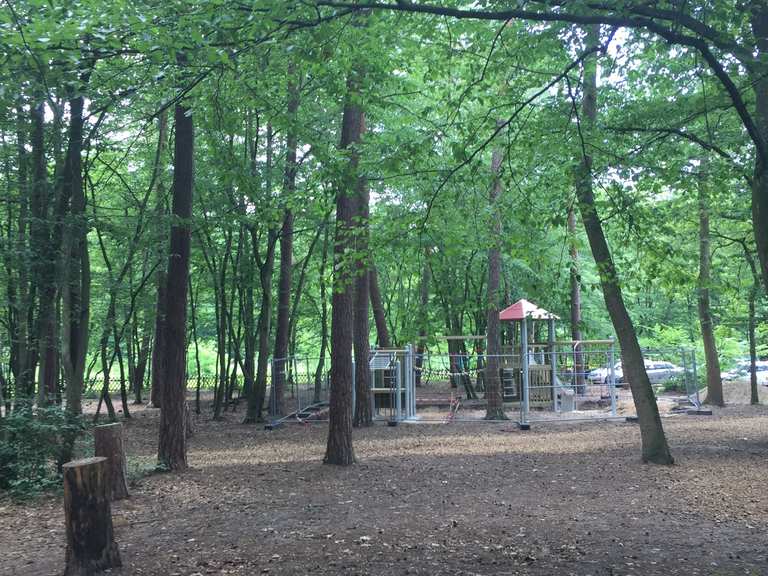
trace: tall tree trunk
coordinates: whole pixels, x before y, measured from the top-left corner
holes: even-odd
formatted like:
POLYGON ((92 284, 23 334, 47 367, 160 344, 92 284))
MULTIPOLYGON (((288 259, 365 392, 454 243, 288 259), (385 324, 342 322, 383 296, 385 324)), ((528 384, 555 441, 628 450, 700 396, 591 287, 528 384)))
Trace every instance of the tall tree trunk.
POLYGON ((750 268, 753 282, 748 297, 748 335, 750 359, 750 404, 759 404, 758 385, 756 369, 756 363, 758 359, 757 353, 756 330, 756 303, 760 294, 761 284, 761 277, 758 268, 758 264, 755 260, 754 256, 747 243, 746 238, 740 242, 743 249, 745 257, 750 268))
MULTIPOLYGON (((764 146, 768 146, 768 3, 761 1, 749 2, 748 8, 750 13, 752 31, 755 38, 758 50, 757 57, 760 65, 756 67, 757 73, 753 75, 752 82, 755 98, 756 120, 764 146)), ((752 222, 764 291, 768 291, 768 159, 758 150, 753 178, 751 183, 752 193, 752 222)))
MULTIPOLYGON (((596 209, 592 183, 592 156, 585 150, 590 141, 585 141, 585 146, 582 150, 582 162, 578 168, 576 187, 579 208, 591 249, 599 274, 605 302, 621 348, 623 372, 629 382, 639 422, 642 442, 642 459, 647 462, 670 465, 674 462, 667 443, 652 386, 646 372, 642 353, 633 324, 624 302, 617 272, 602 228, 602 224, 596 209)), ((594 54, 584 61, 584 78, 581 129, 588 137, 596 122, 597 110, 597 68, 594 54)), ((593 49, 599 42, 598 26, 590 26, 587 30, 587 49, 593 49)))
POLYGON ((222 404, 226 405, 228 388, 227 365, 227 348, 228 328, 227 317, 228 313, 227 306, 227 271, 232 242, 232 232, 229 228, 225 233, 225 244, 223 254, 218 265, 215 264, 215 244, 208 235, 208 240, 211 253, 210 257, 209 268, 214 277, 215 308, 216 326, 218 376, 214 392, 214 407, 213 420, 221 420, 222 404))
MULTIPOLYGON (((294 215, 290 209, 286 209, 282 225, 280 239, 280 255, 278 287, 278 297, 274 351, 272 361, 273 402, 272 410, 276 416, 282 416, 285 410, 284 403, 285 387, 288 368, 290 364, 289 353, 290 318, 292 278, 293 226, 294 215)), ((294 146, 293 153, 288 149, 286 163, 292 158, 295 164, 296 151, 294 146)))
POLYGON ((142 393, 150 351, 151 335, 152 324, 149 314, 145 314, 144 325, 141 331, 141 335, 137 341, 136 362, 132 382, 134 394, 134 404, 143 404, 142 393))
POLYGON ((36 328, 40 364, 38 376, 38 403, 45 404, 47 391, 55 381, 55 358, 57 352, 55 346, 55 303, 57 296, 55 276, 57 250, 51 244, 51 217, 52 211, 49 207, 53 204, 48 183, 44 133, 44 105, 40 103, 32 108, 31 158, 32 166, 32 193, 30 230, 32 243, 32 270, 39 295, 39 306, 36 328))
POLYGON ((166 280, 165 265, 160 265, 156 274, 157 296, 156 305, 154 330, 155 334, 151 357, 151 378, 150 401, 151 405, 156 408, 162 408, 163 392, 163 384, 165 345, 166 299, 166 280))
POLYGON ((750 404, 755 405, 760 403, 758 392, 758 386, 756 368, 757 357, 756 342, 756 319, 755 308, 756 298, 759 291, 759 284, 756 282, 750 290, 748 301, 748 333, 750 360, 750 404))
POLYGON ((28 182, 28 154, 26 148, 26 130, 23 107, 20 103, 18 111, 18 128, 17 132, 19 207, 18 216, 17 246, 18 288, 16 298, 16 317, 13 347, 13 355, 12 370, 17 398, 23 398, 34 377, 34 368, 29 365, 33 355, 29 328, 33 312, 33 291, 30 282, 30 260, 27 255, 27 236, 30 198, 28 182))
POLYGON ((289 352, 291 300, 293 255, 294 216, 291 207, 296 187, 297 163, 297 113, 299 105, 299 91, 296 79, 295 66, 288 64, 288 83, 287 88, 288 96, 287 115, 290 122, 286 138, 286 152, 283 182, 283 194, 286 207, 282 225, 280 240, 280 266, 278 288, 278 300, 273 365, 274 410, 276 415, 280 416, 284 414, 284 399, 286 376, 290 362, 288 358, 289 352))
POLYGON ((290 340, 290 348, 289 355, 294 357, 296 345, 296 328, 298 320, 298 312, 307 278, 307 272, 309 268, 315 248, 321 236, 328 226, 328 222, 330 215, 326 215, 322 225, 317 230, 309 246, 305 257, 302 263, 301 268, 296 286, 293 292, 293 300, 291 307, 289 328, 290 340))
POLYGON ((388 348, 392 346, 391 342, 379 283, 378 278, 378 271, 372 260, 369 271, 369 284, 370 300, 375 323, 377 338, 377 343, 380 348, 388 348))
MULTIPOLYGON (((500 378, 500 358, 501 350, 499 308, 500 267, 501 256, 500 252, 502 233, 501 216, 498 204, 502 188, 500 173, 503 156, 502 150, 497 147, 492 152, 491 171, 493 179, 489 194, 488 206, 490 218, 489 229, 491 245, 488 250, 488 280, 486 309, 487 313, 487 359, 485 371, 485 378, 486 420, 502 420, 507 418, 504 412, 503 397, 500 378)), ((498 121, 497 126, 502 124, 498 121)))
MULTIPOLYGON (((252 226, 248 229, 251 235, 253 256, 259 270, 259 278, 261 290, 261 303, 257 329, 258 337, 258 351, 256 377, 252 390, 248 397, 248 405, 244 423, 255 423, 261 421, 266 389, 269 366, 269 341, 271 329, 272 307, 272 283, 276 245, 278 237, 277 231, 271 227, 267 230, 267 247, 264 259, 260 260, 259 239, 256 228, 252 226)), ((273 137, 272 127, 269 123, 267 127, 266 174, 266 184, 267 196, 271 195, 271 180, 273 137)), ((274 394, 274 386, 271 393, 274 394)))
POLYGON ((318 361, 315 372, 314 379, 314 402, 316 403, 320 401, 321 392, 325 365, 325 358, 328 347, 328 320, 326 278, 326 271, 329 241, 329 235, 327 222, 323 232, 323 243, 321 260, 319 272, 320 312, 321 334, 321 342, 318 361))
POLYGON ((255 331, 256 323, 254 319, 254 263, 252 253, 247 252, 244 257, 244 263, 243 278, 244 282, 243 309, 242 313, 243 317, 244 331, 244 349, 243 372, 244 377, 243 392, 246 397, 250 397, 251 392, 255 384, 255 359, 257 340, 256 329, 255 331))
MULTIPOLYGON (((579 259, 576 226, 576 215, 572 206, 568 208, 567 221, 567 228, 569 241, 570 277, 570 324, 572 340, 578 343, 582 340, 581 325, 582 321, 581 308, 581 285, 579 259)), ((585 371, 582 347, 577 343, 573 348, 574 352, 573 361, 574 365, 575 383, 577 390, 582 391, 585 385, 585 371)))
POLYGON ((69 141, 64 172, 64 186, 70 189, 65 193, 70 199, 70 222, 65 232, 64 246, 70 250, 63 256, 62 311, 62 340, 63 364, 67 382, 67 405, 69 413, 75 415, 80 414, 89 336, 90 298, 90 267, 87 237, 87 225, 85 216, 86 202, 83 180, 81 158, 83 138, 83 119, 84 97, 78 96, 70 100, 70 120, 69 141))
MULTIPOLYGON (((163 384, 162 380, 165 348, 166 288, 166 273, 165 250, 168 234, 164 225, 161 233, 158 237, 155 252, 155 260, 157 267, 155 282, 157 292, 155 310, 154 334, 150 364, 151 379, 150 402, 153 407, 161 408, 162 400, 163 384)), ((158 222, 165 222, 167 212, 164 186, 162 176, 158 171, 156 178, 156 197, 155 212, 158 222)), ((158 145, 156 151, 156 170, 159 170, 159 166, 167 140, 167 112, 163 111, 158 120, 158 145)))
POLYGON ((699 234, 699 267, 698 290, 698 311, 706 361, 707 391, 706 403, 717 406, 724 406, 724 402, 720 366, 715 338, 713 321, 710 304, 711 264, 709 210, 709 193, 706 180, 707 176, 706 172, 708 164, 705 159, 701 166, 702 173, 698 184, 699 234))
POLYGON ((197 300, 195 297, 191 278, 190 276, 189 283, 190 310, 191 314, 191 329, 195 354, 196 377, 195 408, 195 414, 201 414, 201 399, 200 395, 201 387, 201 378, 202 380, 197 323, 197 300))
POLYGON ((364 127, 364 113, 357 101, 357 84, 354 70, 347 82, 348 93, 343 112, 340 149, 345 150, 352 147, 344 180, 336 195, 336 219, 333 268, 334 272, 331 311, 331 354, 329 428, 324 463, 338 465, 351 465, 355 460, 352 442, 352 392, 353 380, 352 357, 354 305, 354 282, 355 264, 351 254, 354 249, 355 228, 355 192, 358 180, 359 153, 354 145, 360 142, 364 127))
POLYGON ((127 419, 131 418, 128 400, 128 392, 126 382, 125 370, 122 352, 120 344, 120 339, 116 326, 113 332, 113 338, 115 342, 117 359, 119 368, 120 390, 121 403, 123 410, 123 417, 127 419))
MULTIPOLYGON (((266 395, 267 380, 269 365, 269 340, 271 328, 272 302, 272 281, 275 255, 276 233, 271 229, 268 233, 267 245, 267 253, 259 269, 259 280, 262 293, 259 316, 257 323, 257 358, 256 377, 252 391, 248 398, 248 408, 244 423, 255 423, 261 421, 266 395)), ((258 250, 258 239, 253 237, 253 250, 258 250)))
POLYGON ((166 293, 165 352, 162 405, 161 409, 158 460, 160 467, 171 470, 181 470, 186 468, 186 417, 185 413, 186 395, 186 322, 190 251, 190 220, 192 213, 194 163, 194 131, 191 111, 180 103, 175 106, 175 138, 172 212, 176 219, 171 229, 166 293))
MULTIPOLYGON (((369 194, 367 182, 364 176, 358 175, 355 189, 356 193, 354 201, 356 230, 355 235, 355 281, 353 301, 353 344, 355 363, 355 383, 356 393, 353 426, 364 427, 373 425, 373 417, 370 404, 370 371, 369 367, 370 345, 369 303, 368 242, 369 194)), ((365 119, 361 111, 361 138, 365 128, 365 119)))

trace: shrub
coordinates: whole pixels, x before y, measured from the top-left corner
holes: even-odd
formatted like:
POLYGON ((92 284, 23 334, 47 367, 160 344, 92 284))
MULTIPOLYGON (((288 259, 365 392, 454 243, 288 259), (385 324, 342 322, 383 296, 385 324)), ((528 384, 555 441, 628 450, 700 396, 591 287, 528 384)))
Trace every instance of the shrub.
POLYGON ((67 454, 71 454, 73 444, 85 427, 82 418, 73 418, 58 407, 36 408, 30 405, 21 405, 0 420, 0 490, 6 491, 15 496, 29 496, 59 485, 60 477, 58 466, 67 454))

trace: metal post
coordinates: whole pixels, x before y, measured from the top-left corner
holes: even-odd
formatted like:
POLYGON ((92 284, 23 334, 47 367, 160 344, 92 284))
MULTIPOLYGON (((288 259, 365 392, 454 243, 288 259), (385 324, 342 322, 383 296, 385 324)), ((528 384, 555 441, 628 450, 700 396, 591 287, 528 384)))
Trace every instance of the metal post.
POLYGON ((401 396, 402 386, 402 382, 401 363, 399 360, 395 362, 396 368, 395 391, 396 392, 395 405, 395 419, 398 423, 402 420, 402 400, 401 396))
MULTIPOLYGON (((302 394, 300 386, 296 385, 295 388, 296 392, 297 404, 296 406, 297 410, 297 414, 302 411, 305 407, 302 403, 302 394)), ((288 381, 287 379, 288 375, 287 364, 292 359, 288 358, 283 361, 283 373, 282 375, 284 384, 288 381)), ((309 404, 305 398, 303 403, 309 404)))
POLYGON ((405 379, 404 386, 405 384, 405 398, 406 402, 405 409, 405 418, 407 419, 411 418, 412 391, 411 382, 412 370, 410 362, 410 355, 411 353, 410 344, 406 344, 404 353, 405 379))
POLYGON ((277 360, 273 358, 271 362, 270 387, 270 416, 274 419, 276 416, 276 405, 275 382, 276 364, 277 360))
POLYGON ((617 416, 617 402, 615 382, 615 359, 613 338, 611 338, 611 343, 609 347, 608 353, 609 373, 608 377, 609 381, 609 392, 611 400, 611 416, 617 416))
POLYGON ((680 362, 683 369, 683 377, 685 388, 686 395, 690 403, 691 401, 691 388, 689 375, 687 361, 687 356, 685 348, 680 347, 679 351, 680 357, 680 362))
POLYGON ((553 405, 555 412, 560 412, 561 407, 560 402, 560 387, 558 386, 557 369, 557 357, 555 351, 555 329, 554 318, 549 318, 548 323, 548 348, 550 356, 550 375, 553 399, 553 405))
MULTIPOLYGON (((370 412, 372 420, 375 420, 377 415, 375 408, 375 394, 371 391, 369 398, 370 408, 370 412)), ((369 371, 370 376, 370 380, 372 387, 376 388, 375 377, 375 371, 371 369, 369 371)))
POLYGON ((521 322, 521 359, 522 381, 521 416, 521 425, 527 425, 530 405, 529 398, 529 370, 528 347, 528 333, 527 318, 523 318, 521 322))
POLYGON ((699 393, 699 389, 697 373, 696 356, 695 350, 691 350, 692 369, 693 377, 693 383, 695 391, 696 406, 698 409, 701 405, 699 393))

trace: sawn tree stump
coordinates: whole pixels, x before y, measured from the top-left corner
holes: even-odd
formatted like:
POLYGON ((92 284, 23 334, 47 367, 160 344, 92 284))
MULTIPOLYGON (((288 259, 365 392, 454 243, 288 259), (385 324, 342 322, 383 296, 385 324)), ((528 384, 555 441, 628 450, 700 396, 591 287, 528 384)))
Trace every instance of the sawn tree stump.
POLYGON ((108 493, 113 501, 125 498, 129 496, 126 472, 126 459, 123 440, 123 429, 121 423, 112 423, 94 427, 94 434, 95 456, 107 458, 109 471, 108 482, 108 493))
POLYGON ((109 495, 108 479, 109 471, 107 459, 102 456, 69 462, 63 465, 64 485, 64 500, 67 546, 65 558, 66 566, 64 576, 90 576, 108 568, 122 566, 118 548, 114 538, 109 495))

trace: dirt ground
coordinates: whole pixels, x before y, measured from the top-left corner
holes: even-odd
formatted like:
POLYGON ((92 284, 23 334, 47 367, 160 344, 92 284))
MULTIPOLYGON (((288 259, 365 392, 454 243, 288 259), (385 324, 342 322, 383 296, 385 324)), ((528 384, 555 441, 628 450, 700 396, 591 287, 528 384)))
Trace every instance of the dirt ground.
MULTIPOLYGON (((189 451, 190 470, 182 474, 138 475, 154 462, 158 419, 156 410, 138 411, 126 427, 129 468, 134 479, 131 498, 113 505, 114 524, 124 566, 110 574, 189 576, 270 574, 503 575, 768 575, 768 407, 737 406, 718 411, 711 417, 681 415, 663 419, 677 464, 671 468, 640 464, 638 425, 612 422, 540 424, 523 433, 511 423, 403 424, 396 428, 381 426, 355 432, 356 465, 345 470, 321 464, 326 434, 325 424, 290 425, 271 432, 239 424, 242 414, 228 415, 227 422, 212 422, 201 415, 189 451)), ((58 575, 63 569, 64 534, 61 496, 52 496, 24 505, 0 500, 0 575, 58 575)))

